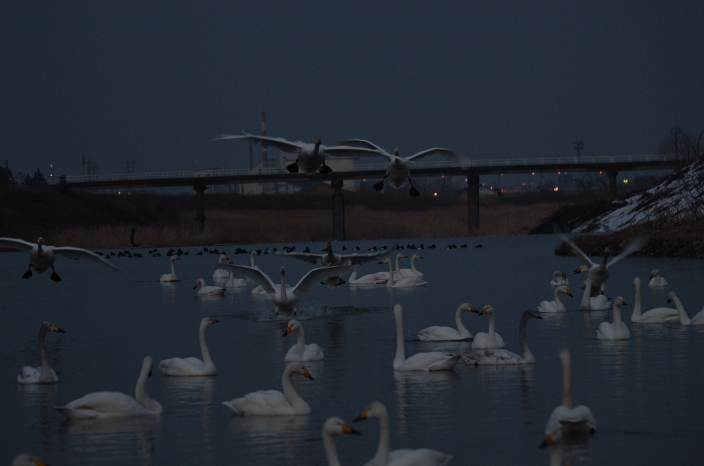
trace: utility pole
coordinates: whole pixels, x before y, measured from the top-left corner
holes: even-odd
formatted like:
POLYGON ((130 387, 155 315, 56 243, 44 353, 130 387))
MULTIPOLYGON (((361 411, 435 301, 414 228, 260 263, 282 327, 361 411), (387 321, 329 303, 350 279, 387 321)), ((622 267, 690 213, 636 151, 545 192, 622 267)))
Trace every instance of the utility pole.
POLYGON ((574 150, 577 151, 577 163, 581 162, 580 161, 581 150, 584 148, 584 144, 581 136, 578 136, 574 143, 574 150))
POLYGON ((678 144, 679 138, 682 132, 678 125, 674 126, 676 127, 671 128, 670 132, 673 136, 674 134, 675 148, 675 153, 674 155, 676 159, 678 156, 678 144))

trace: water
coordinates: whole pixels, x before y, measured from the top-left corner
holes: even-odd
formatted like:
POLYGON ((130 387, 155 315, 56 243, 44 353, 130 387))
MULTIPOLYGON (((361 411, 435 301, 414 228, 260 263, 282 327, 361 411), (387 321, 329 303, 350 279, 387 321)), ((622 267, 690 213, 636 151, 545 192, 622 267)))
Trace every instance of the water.
MULTIPOLYGON (((168 258, 112 258, 125 274, 60 257, 56 268, 64 280, 57 285, 45 274, 22 280, 27 262, 26 253, 0 254, 0 291, 4 333, 0 345, 2 432, 0 463, 8 465, 18 452, 31 452, 54 464, 325 464, 320 431, 327 416, 338 416, 350 422, 372 401, 383 401, 391 417, 391 449, 429 447, 457 456, 454 464, 547 464, 559 454, 585 464, 704 464, 704 450, 697 443, 704 430, 704 328, 630 324, 634 276, 643 279, 643 310, 666 305, 666 292, 675 289, 688 312, 697 312, 704 303, 700 288, 704 261, 629 257, 614 266, 606 289, 609 296, 622 295, 628 304, 622 313, 632 336, 628 342, 602 342, 595 339, 597 324, 610 318, 610 312, 579 312, 581 276, 568 276, 575 298, 563 297, 569 312, 528 322, 528 343, 538 362, 528 367, 458 367, 451 373, 394 373, 391 365, 395 352, 393 304, 403 304, 407 356, 420 351, 469 351, 469 343, 423 343, 413 339, 414 332, 431 325, 454 325, 454 310, 463 302, 496 308, 496 327, 511 351, 518 351, 517 329, 521 311, 553 297, 549 281, 555 268, 570 271, 580 265, 577 258, 553 256, 556 236, 537 236, 404 240, 402 244, 435 243, 439 249, 425 250, 417 265, 430 282, 424 288, 390 291, 383 288, 319 287, 301 297, 299 312, 308 340, 324 348, 325 361, 306 363, 316 381, 294 376, 294 386, 313 409, 310 416, 271 418, 236 418, 220 403, 260 389, 281 389, 283 358, 296 336, 282 337, 287 318, 274 322, 271 300, 252 296, 248 287, 214 299, 198 298, 191 287, 199 276, 211 284, 216 255, 194 255, 200 248, 183 248, 191 253, 175 264, 181 282, 163 286, 157 279, 169 270, 168 258), (200 356, 197 332, 202 316, 214 316, 222 321, 208 330, 207 341, 219 375, 213 378, 166 378, 155 366, 146 391, 165 407, 162 417, 111 421, 69 422, 53 408, 94 391, 119 391, 132 395, 143 357, 150 354, 156 362, 164 358, 200 356), (571 350, 573 402, 589 406, 598 421, 598 434, 582 444, 567 446, 561 451, 538 450, 549 414, 561 401, 561 372, 557 354, 563 346, 571 350), (48 319, 67 331, 46 336, 50 362, 61 381, 53 386, 19 386, 14 379, 24 364, 38 365, 37 330, 48 319), (671 285, 667 291, 651 291, 645 284, 652 268, 659 268, 671 285), (443 249, 449 244, 468 243, 469 249, 443 249)), ((378 423, 370 420, 354 424, 364 435, 337 437, 336 443, 342 464, 362 464, 373 456, 378 443, 378 423)), ((273 255, 257 256, 257 265, 271 275, 285 265, 288 277, 297 282, 309 264, 273 255)), ((487 331, 488 318, 465 313, 463 320, 470 332, 487 331)), ((373 263, 361 266, 359 275, 387 269, 373 263)), ((322 251, 323 242, 296 246, 322 251)), ((344 242, 365 247, 384 242, 344 242)), ((238 255, 234 260, 249 264, 248 256, 238 255)))

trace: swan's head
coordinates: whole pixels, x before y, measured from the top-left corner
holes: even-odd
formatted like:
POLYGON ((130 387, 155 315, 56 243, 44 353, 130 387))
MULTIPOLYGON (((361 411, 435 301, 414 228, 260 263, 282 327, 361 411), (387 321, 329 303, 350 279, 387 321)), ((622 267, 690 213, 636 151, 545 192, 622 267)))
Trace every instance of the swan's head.
POLYGON ((316 145, 320 145, 321 143, 322 142, 320 137, 316 137, 315 139, 315 143, 316 145))
POLYGON ((199 286, 205 286, 205 282, 202 278, 198 278, 200 279, 197 279, 193 288, 194 290, 199 286))
POLYGON ((44 330, 48 332, 55 332, 64 333, 66 332, 54 324, 48 321, 45 321, 42 325, 42 330, 44 330))
POLYGON ((400 304, 396 304, 394 307, 394 314, 397 315, 401 315, 402 313, 402 307, 400 304))
POLYGON ((38 458, 28 454, 20 454, 15 457, 13 461, 12 466, 48 466, 44 462, 39 459, 38 458))
POLYGON ((394 150, 394 155, 399 156, 400 154, 399 150, 400 149, 396 148, 394 150))
POLYGON ((387 258, 383 259, 378 263, 381 264, 389 264, 390 262, 391 261, 387 258))
POLYGON ((293 319, 287 324, 287 327, 283 335, 284 336, 286 336, 292 332, 292 331, 297 330, 302 327, 301 326, 301 325, 297 320, 293 319))
POLYGON ((380 402, 372 402, 369 406, 365 408, 359 416, 352 422, 356 422, 367 419, 375 418, 379 419, 380 418, 388 415, 387 411, 384 405, 380 402))
POLYGON ((180 260, 180 257, 177 255, 172 255, 170 259, 171 261, 180 260))
POLYGON ((206 317, 202 319, 201 325, 209 326, 220 322, 219 320, 208 317, 206 317))
POLYGON ((559 293, 563 293, 571 297, 573 297, 572 293, 571 292, 568 287, 564 286, 561 286, 557 288, 557 290, 559 293))
POLYGON ((285 267, 281 266, 283 267, 280 267, 280 273, 282 276, 285 275, 285 267))
POLYGON ((667 302, 670 303, 674 301, 677 297, 674 291, 670 291, 668 295, 668 299, 667 302))
POLYGON ((529 318, 533 318, 542 319, 542 316, 537 312, 532 309, 528 309, 523 312, 523 315, 528 317, 529 318))
POLYGON ((252 250, 250 253, 250 255, 258 255, 260 254, 258 250, 252 250))
POLYGON ((397 256, 397 257, 402 258, 408 258, 408 256, 407 256, 403 253, 399 253, 397 256))
POLYGON ((571 361, 571 358, 569 350, 565 348, 559 350, 558 357, 560 361, 564 364, 565 364, 569 365, 571 361))
POLYGON ((614 303, 620 306, 622 306, 627 305, 627 304, 624 299, 620 296, 619 296, 615 298, 614 303))
POLYGON ((331 417, 325 422, 322 431, 324 435, 335 436, 341 434, 353 434, 360 435, 361 433, 350 426, 341 419, 335 417, 331 417))
POLYGON ((459 308, 462 312, 472 312, 477 313, 479 312, 474 306, 469 303, 464 303, 460 305, 459 308))
POLYGON ((300 362, 291 362, 287 367, 287 369, 289 369, 291 373, 297 373, 303 376, 312 380, 314 380, 314 379, 306 367, 300 362))
POLYGON ((584 266, 580 266, 580 267, 573 271, 573 274, 585 274, 589 271, 588 267, 584 266))
POLYGON ((482 309, 482 310, 478 312, 478 315, 491 314, 495 313, 494 312, 494 308, 490 305, 485 305, 482 309))
POLYGON ((635 277, 634 280, 634 286, 640 285, 641 281, 639 277, 635 277))
POLYGON ((424 259, 424 257, 420 255, 416 254, 415 253, 412 257, 412 259, 424 259))
POLYGON ((657 269, 653 269, 650 274, 650 279, 661 276, 661 272, 657 269))

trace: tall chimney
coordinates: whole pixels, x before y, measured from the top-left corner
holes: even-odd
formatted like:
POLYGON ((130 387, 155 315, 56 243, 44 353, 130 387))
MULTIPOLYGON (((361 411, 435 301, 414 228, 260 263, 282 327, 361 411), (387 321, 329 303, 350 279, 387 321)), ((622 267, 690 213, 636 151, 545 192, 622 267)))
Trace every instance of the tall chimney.
MULTIPOLYGON (((266 136, 266 112, 262 110, 261 115, 261 136, 266 136)), ((267 151, 266 147, 262 144, 262 160, 265 161, 267 160, 267 151)))

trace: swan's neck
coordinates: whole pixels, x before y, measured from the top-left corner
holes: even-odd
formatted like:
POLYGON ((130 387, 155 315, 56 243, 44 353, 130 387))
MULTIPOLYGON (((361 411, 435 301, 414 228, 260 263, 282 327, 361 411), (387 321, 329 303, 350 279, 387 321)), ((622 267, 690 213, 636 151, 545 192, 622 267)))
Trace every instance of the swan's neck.
POLYGON ((464 311, 463 311, 462 307, 461 307, 457 309, 455 318, 456 324, 456 326, 460 334, 463 338, 472 338, 472 334, 465 328, 461 319, 461 316, 464 311))
POLYGON ((400 256, 398 255, 397 255, 395 264, 396 268, 396 273, 398 278, 400 279, 401 277, 401 275, 399 263, 400 256))
POLYGON ((690 325, 691 321, 684 309, 678 297, 677 296, 673 296, 673 301, 675 304, 676 308, 678 312, 679 318, 681 324, 686 326, 690 325))
POLYGON ((371 462, 372 464, 387 465, 389 461, 390 439, 390 431, 388 413, 383 413, 378 417, 380 428, 380 434, 378 447, 375 456, 371 462))
MULTIPOLYGON (((393 287, 394 279, 394 274, 391 262, 389 261, 388 266, 389 264, 389 277, 386 284, 387 287, 393 287)), ((397 258, 397 268, 398 266, 398 256, 397 258)))
POLYGON ((357 276, 357 270, 355 269, 348 279, 348 283, 352 283, 356 282, 357 276))
POLYGON ((570 361, 562 359, 563 379, 563 396, 562 405, 572 410, 571 392, 570 377, 570 361))
POLYGON ((176 262, 172 260, 170 261, 171 275, 171 279, 173 280, 177 278, 175 273, 174 262, 176 262))
POLYGON ((145 386, 147 378, 150 374, 151 368, 151 364, 143 364, 142 370, 135 387, 135 399, 145 409, 155 414, 159 414, 163 412, 162 406, 156 401, 150 398, 146 392, 145 386))
POLYGON ((231 271, 229 274, 229 279, 226 285, 226 287, 234 287, 234 275, 231 271))
POLYGON ((251 267, 254 268, 255 268, 254 259, 254 254, 251 254, 250 252, 250 259, 251 267))
POLYGON ((560 311, 564 309, 564 306, 560 299, 559 295, 560 295, 559 287, 554 290, 554 299, 556 306, 556 310, 560 311))
POLYGON ((281 276, 280 298, 281 302, 285 302, 287 297, 285 279, 285 274, 282 270, 281 275, 281 276))
POLYGON ((412 256, 411 261, 411 268, 414 273, 417 274, 419 273, 416 268, 415 265, 415 261, 416 257, 414 256, 412 256))
POLYGON ((328 466, 340 466, 340 464, 334 440, 332 436, 328 434, 323 434, 323 442, 325 454, 328 466))
POLYGON ((592 281, 590 272, 587 272, 584 293, 582 300, 580 304, 580 310, 585 311, 590 311, 591 309, 590 299, 591 295, 591 289, 592 281))
POLYGON ((300 324, 297 329, 297 352, 301 355, 303 355, 305 348, 305 339, 303 327, 300 324))
POLYGON ((618 302, 614 302, 613 307, 613 320, 614 332, 620 331, 623 325, 621 314, 621 306, 618 302))
POLYGON ((525 313, 522 317, 520 322, 519 329, 519 346, 524 360, 530 363, 535 362, 535 358, 529 348, 527 344, 527 340, 526 333, 527 323, 530 318, 530 313, 525 313))
POLYGON ((293 372, 293 368, 290 364, 283 373, 282 380, 282 386, 283 392, 287 400, 292 407, 298 411, 297 408, 308 407, 307 403, 301 398, 293 386, 291 381, 291 377, 293 372))
POLYGON ((223 258, 221 255, 218 260, 218 263, 221 264, 223 263, 223 258))
POLYGON ((206 341, 205 334, 208 327, 208 322, 204 322, 201 326, 199 333, 199 339, 201 350, 202 358, 205 365, 206 369, 213 368, 215 367, 211 359, 206 341))
POLYGON ((47 374, 51 371, 48 360, 45 344, 45 339, 48 329, 43 326, 42 327, 39 332, 38 337, 41 365, 41 370, 42 374, 47 374))
POLYGON ((631 319, 637 319, 641 317, 641 301, 640 282, 634 282, 635 291, 634 306, 631 319))
POLYGON ((400 311, 395 313, 396 324, 397 344, 396 353, 393 365, 395 370, 399 365, 405 363, 405 354, 403 332, 403 328, 402 315, 400 311))
POLYGON ((488 337, 488 341, 494 341, 495 343, 495 317, 493 312, 492 311, 489 315, 489 326, 488 337))

